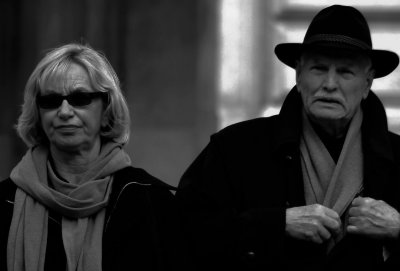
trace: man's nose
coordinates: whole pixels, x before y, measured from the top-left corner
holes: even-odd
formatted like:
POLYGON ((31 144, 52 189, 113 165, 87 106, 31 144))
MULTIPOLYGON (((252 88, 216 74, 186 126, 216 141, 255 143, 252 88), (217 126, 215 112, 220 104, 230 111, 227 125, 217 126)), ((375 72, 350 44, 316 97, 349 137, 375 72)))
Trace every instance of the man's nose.
POLYGON ((71 105, 70 105, 66 99, 65 98, 59 108, 58 113, 59 117, 64 119, 73 116, 73 109, 71 105))
POLYGON ((325 90, 332 91, 337 89, 338 85, 338 75, 335 69, 329 69, 325 77, 325 79, 323 83, 323 87, 325 90))

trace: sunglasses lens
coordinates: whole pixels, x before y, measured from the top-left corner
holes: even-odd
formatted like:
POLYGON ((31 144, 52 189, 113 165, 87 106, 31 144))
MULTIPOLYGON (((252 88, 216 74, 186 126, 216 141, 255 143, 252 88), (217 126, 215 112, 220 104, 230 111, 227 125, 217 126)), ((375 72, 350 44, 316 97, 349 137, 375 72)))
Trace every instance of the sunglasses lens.
POLYGON ((52 109, 56 108, 60 106, 63 100, 63 96, 56 94, 51 94, 49 95, 37 96, 37 103, 39 107, 46 109, 52 109))
POLYGON ((75 92, 77 93, 73 93, 67 96, 67 100, 70 105, 75 106, 84 106, 89 105, 92 101, 97 95, 93 95, 97 93, 91 93, 75 92))
POLYGON ((107 97, 107 93, 101 92, 75 92, 65 96, 57 94, 41 95, 37 96, 37 102, 38 106, 44 109, 53 109, 58 108, 62 104, 63 100, 67 100, 71 106, 79 107, 89 105, 94 99, 99 98, 103 98, 107 97))

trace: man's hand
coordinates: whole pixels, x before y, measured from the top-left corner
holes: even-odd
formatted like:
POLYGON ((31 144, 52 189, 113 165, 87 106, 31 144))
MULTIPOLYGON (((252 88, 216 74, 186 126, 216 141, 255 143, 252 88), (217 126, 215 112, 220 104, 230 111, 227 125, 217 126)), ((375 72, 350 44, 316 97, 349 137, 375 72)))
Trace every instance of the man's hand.
POLYGON ((353 200, 350 210, 349 208, 349 217, 348 221, 347 232, 355 234, 366 235, 372 238, 380 240, 392 240, 399 237, 400 229, 400 216, 399 212, 382 200, 377 200, 366 197, 358 197, 353 200))
POLYGON ((320 244, 331 238, 331 236, 339 233, 341 229, 341 223, 339 215, 333 210, 318 204, 290 208, 286 210, 286 234, 296 239, 306 240, 320 244))

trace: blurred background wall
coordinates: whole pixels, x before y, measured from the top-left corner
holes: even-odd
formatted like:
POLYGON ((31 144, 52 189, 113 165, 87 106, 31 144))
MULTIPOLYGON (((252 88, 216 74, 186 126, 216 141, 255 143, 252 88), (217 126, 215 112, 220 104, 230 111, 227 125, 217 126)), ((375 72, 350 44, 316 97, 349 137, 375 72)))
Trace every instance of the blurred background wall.
MULTIPOLYGON (((0 56, 0 178, 4 179, 26 151, 26 147, 17 136, 13 127, 20 112, 24 85, 35 66, 48 49, 70 42, 87 43, 105 54, 119 75, 131 112, 132 137, 126 148, 135 166, 142 167, 159 178, 176 186, 180 176, 207 143, 210 134, 229 124, 251 118, 270 115, 278 112, 283 99, 294 83, 294 72, 279 62, 274 55, 273 49, 276 44, 282 42, 301 42, 308 24, 318 10, 333 3, 354 5, 361 9, 370 22, 375 47, 400 52, 400 0, 377 1, 369 0, 358 1, 266 0, 28 0, 0 0, 0 7, 0 56)), ((398 68, 390 77, 376 83, 374 87, 386 106, 392 131, 398 131, 400 126, 400 73, 398 68)))
POLYGON ((86 43, 103 52, 109 60, 119 76, 130 107, 132 118, 132 136, 127 149, 135 165, 141 167, 170 183, 176 184, 183 171, 208 140, 208 135, 216 129, 216 122, 214 107, 214 82, 215 12, 215 1, 203 0, 61 0, 0 0, 1 61, 0 72, 0 177, 5 178, 27 149, 17 136, 13 127, 20 112, 24 85, 35 66, 47 50, 69 42, 79 42, 86 43))

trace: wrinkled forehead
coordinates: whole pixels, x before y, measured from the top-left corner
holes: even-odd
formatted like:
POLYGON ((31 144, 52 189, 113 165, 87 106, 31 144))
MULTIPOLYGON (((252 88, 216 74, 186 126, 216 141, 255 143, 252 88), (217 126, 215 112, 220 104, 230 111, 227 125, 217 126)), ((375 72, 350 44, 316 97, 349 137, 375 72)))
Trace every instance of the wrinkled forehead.
POLYGON ((90 89, 90 80, 87 72, 85 68, 81 65, 71 61, 65 61, 56 64, 50 65, 45 69, 43 71, 39 80, 39 89, 40 93, 44 94, 50 92, 55 92, 65 94, 72 92, 77 89, 90 89))
POLYGON ((369 56, 360 52, 356 51, 345 50, 335 49, 327 49, 329 48, 323 49, 320 48, 316 49, 310 49, 306 50, 301 54, 300 61, 310 61, 314 62, 327 61, 331 61, 340 62, 347 65, 354 65, 358 66, 367 67, 371 65, 371 60, 369 56))

